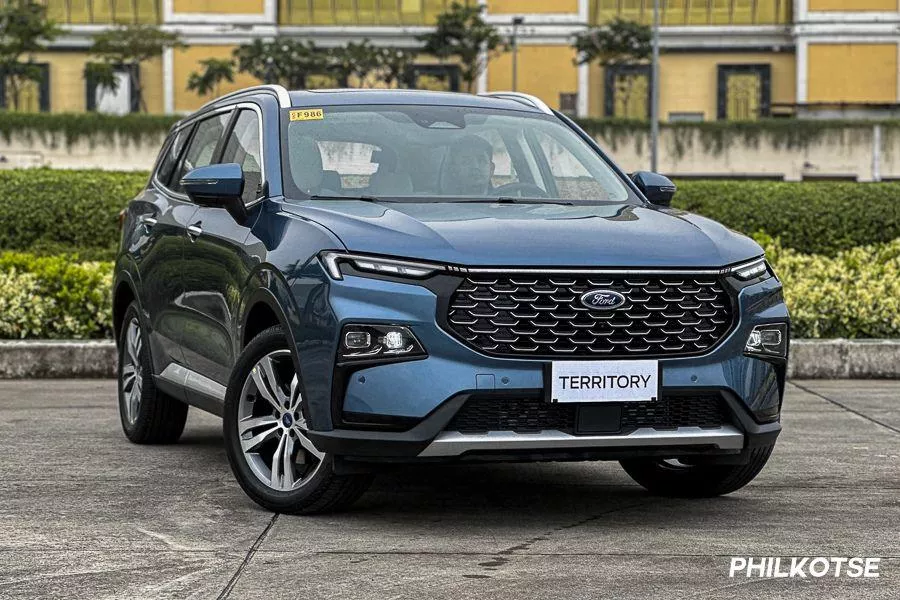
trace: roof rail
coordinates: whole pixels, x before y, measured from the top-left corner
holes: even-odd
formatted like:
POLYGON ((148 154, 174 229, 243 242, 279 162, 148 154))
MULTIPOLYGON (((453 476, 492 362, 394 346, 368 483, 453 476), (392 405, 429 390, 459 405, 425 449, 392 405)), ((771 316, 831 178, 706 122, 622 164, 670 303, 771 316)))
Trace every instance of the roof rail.
POLYGON ((496 92, 490 92, 479 94, 477 95, 492 97, 505 98, 529 105, 547 114, 553 114, 553 112, 547 104, 537 97, 529 94, 511 91, 500 91, 496 92))
POLYGON ((281 108, 289 108, 292 104, 287 90, 283 86, 276 84, 265 84, 246 88, 229 93, 214 99, 204 104, 200 110, 220 101, 242 95, 257 92, 268 92, 273 93, 277 98, 281 108))

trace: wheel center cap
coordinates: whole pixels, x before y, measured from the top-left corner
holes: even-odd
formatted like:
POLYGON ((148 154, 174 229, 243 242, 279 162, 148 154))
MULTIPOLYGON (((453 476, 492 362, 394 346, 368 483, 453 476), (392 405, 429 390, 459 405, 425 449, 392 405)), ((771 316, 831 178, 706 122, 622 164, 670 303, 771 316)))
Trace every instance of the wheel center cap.
POLYGON ((293 422, 293 419, 290 413, 284 413, 282 417, 282 422, 284 426, 288 428, 292 426, 293 422))

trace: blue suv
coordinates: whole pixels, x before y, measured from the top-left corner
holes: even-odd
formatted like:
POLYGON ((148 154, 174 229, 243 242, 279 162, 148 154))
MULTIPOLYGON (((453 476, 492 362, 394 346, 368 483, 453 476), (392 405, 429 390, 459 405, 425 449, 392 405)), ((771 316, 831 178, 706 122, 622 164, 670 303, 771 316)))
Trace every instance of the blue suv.
POLYGON ((706 218, 669 208, 676 187, 666 178, 645 171, 626 176, 575 123, 532 96, 508 92, 479 95, 389 90, 288 91, 279 86, 259 86, 221 97, 174 125, 147 184, 127 208, 114 277, 114 323, 119 349, 119 407, 125 435, 135 443, 176 442, 183 429, 189 404, 222 417, 227 455, 238 482, 252 499, 272 512, 307 513, 336 510, 357 500, 380 467, 403 462, 618 460, 631 477, 654 494, 701 497, 731 493, 754 479, 769 458, 779 431, 790 323, 780 284, 756 243, 706 218))

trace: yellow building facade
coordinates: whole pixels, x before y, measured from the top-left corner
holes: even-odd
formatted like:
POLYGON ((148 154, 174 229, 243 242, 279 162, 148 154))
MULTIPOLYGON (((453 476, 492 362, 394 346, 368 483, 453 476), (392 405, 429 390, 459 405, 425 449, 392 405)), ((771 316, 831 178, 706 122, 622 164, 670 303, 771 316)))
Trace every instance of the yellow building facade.
MULTIPOLYGON (((661 3, 660 117, 667 121, 745 120, 776 116, 894 116, 900 99, 900 7, 897 0, 667 0, 661 3)), ((328 47, 366 39, 379 46, 416 48, 416 36, 426 31, 453 0, 43 0, 51 17, 64 26, 67 33, 33 58, 45 71, 45 80, 20 96, 18 110, 127 112, 138 108, 126 96, 106 96, 81 75, 89 60, 90 36, 101 28, 123 23, 154 23, 179 34, 185 45, 140 66, 138 76, 148 112, 183 114, 210 100, 186 89, 188 78, 205 58, 227 58, 239 44, 283 34, 328 47)), ((597 65, 578 65, 571 45, 574 35, 617 17, 651 23, 653 0, 468 0, 483 5, 486 20, 509 39, 515 34, 516 50, 491 56, 476 86, 479 92, 514 89, 535 95, 557 108, 582 117, 648 118, 650 66, 631 65, 605 69, 597 65)), ((416 83, 421 87, 459 88, 457 67, 420 55, 416 83)), ((220 94, 256 83, 253 77, 239 74, 233 83, 223 83, 220 94)), ((12 110, 8 89, 0 94, 0 104, 12 110)))

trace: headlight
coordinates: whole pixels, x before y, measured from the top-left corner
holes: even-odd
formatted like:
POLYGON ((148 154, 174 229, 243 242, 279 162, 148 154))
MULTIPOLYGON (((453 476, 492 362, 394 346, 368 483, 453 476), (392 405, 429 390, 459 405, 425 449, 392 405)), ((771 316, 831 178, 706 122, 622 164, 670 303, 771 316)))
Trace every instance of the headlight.
POLYGON ((761 277, 770 277, 772 274, 764 258, 760 258, 753 261, 730 268, 730 272, 739 279, 745 281, 761 277))
POLYGON ((378 257, 366 255, 344 253, 332 251, 325 251, 320 254, 320 258, 330 276, 337 280, 341 280, 344 276, 340 265, 349 264, 356 270, 385 275, 410 278, 423 278, 444 269, 443 265, 378 257))

